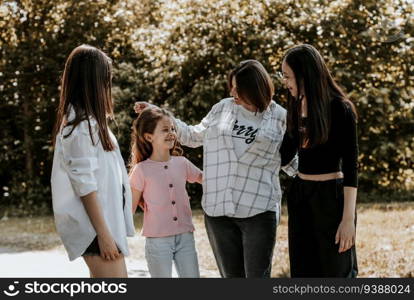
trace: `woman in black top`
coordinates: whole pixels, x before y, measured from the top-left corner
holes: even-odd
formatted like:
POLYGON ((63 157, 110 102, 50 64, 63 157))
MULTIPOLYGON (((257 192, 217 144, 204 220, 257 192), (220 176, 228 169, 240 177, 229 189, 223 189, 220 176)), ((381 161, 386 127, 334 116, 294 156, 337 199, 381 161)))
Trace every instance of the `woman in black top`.
POLYGON ((289 248, 291 277, 356 277, 358 272, 356 259, 355 242, 357 179, 357 162, 358 152, 356 110, 333 79, 322 57, 314 47, 304 44, 289 49, 285 55, 282 65, 283 77, 288 90, 288 128, 281 153, 289 153, 282 158, 286 161, 298 153, 299 157, 299 172, 292 185, 288 194, 289 234, 289 248))

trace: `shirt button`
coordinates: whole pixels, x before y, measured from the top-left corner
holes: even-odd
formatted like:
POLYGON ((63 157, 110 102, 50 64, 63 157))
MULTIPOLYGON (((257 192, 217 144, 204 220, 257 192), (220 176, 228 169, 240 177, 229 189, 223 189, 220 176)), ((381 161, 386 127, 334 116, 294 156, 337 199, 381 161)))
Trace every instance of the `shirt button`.
POLYGON ((164 169, 168 169, 168 166, 166 165, 165 164, 164 169))
POLYGON ((169 187, 172 188, 173 186, 173 184, 169 184, 169 187))
POLYGON ((179 218, 175 217, 173 219, 174 221, 178 221, 176 220, 179 218))
POLYGON ((174 201, 172 201, 172 205, 175 205, 176 202, 174 201))

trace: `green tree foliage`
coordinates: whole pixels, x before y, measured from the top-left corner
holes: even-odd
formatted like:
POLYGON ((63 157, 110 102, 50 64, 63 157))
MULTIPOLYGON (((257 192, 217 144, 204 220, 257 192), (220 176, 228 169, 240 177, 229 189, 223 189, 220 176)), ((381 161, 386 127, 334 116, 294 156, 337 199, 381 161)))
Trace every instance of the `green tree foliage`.
MULTIPOLYGON (((72 49, 81 43, 89 43, 106 51, 114 59, 114 83, 113 92, 116 110, 116 122, 113 127, 120 143, 124 158, 128 160, 133 101, 142 100, 166 106, 178 117, 190 123, 197 123, 207 113, 213 104, 229 94, 226 85, 227 72, 242 60, 252 58, 262 62, 274 78, 276 86, 275 100, 285 106, 285 92, 277 76, 283 54, 289 47, 301 43, 309 43, 318 48, 326 60, 334 76, 357 106, 359 114, 361 189, 370 193, 381 190, 412 192, 414 185, 413 157, 414 141, 413 111, 414 107, 413 3, 407 0, 327 1, 285 0, 213 0, 141 1, 135 0, 113 1, 67 1, 26 0, 22 1, 3 1, 0 5, 0 122, 3 134, 0 139, 1 154, 0 171, 3 204, 26 207, 37 207, 51 203, 49 186, 52 150, 51 132, 59 95, 58 86, 65 59, 72 49)), ((186 149, 187 155, 201 167, 201 149, 186 149)), ((200 188, 192 185, 191 194, 195 200, 199 200, 200 188)))
POLYGON ((56 110, 59 100, 59 80, 64 67, 65 60, 73 48, 83 43, 94 45, 106 51, 117 63, 127 58, 130 63, 135 63, 139 54, 132 50, 130 36, 137 25, 132 25, 131 18, 142 24, 148 21, 145 14, 148 8, 144 8, 145 1, 136 2, 132 8, 130 4, 117 1, 73 1, 23 0, 21 1, 3 1, 0 7, 0 99, 0 122, 3 133, 0 140, 2 152, 0 174, 2 189, 2 204, 16 206, 31 211, 38 208, 44 210, 50 208, 50 177, 53 148, 51 139, 56 110))

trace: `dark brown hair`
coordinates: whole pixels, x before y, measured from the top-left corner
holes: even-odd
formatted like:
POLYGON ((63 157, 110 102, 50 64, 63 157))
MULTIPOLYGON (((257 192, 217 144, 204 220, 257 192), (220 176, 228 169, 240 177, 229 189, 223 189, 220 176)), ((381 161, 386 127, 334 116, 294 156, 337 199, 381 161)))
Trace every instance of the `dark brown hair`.
POLYGON ((306 96, 308 113, 306 127, 306 135, 301 138, 300 144, 303 145, 306 139, 308 147, 313 147, 319 144, 325 143, 328 139, 331 117, 330 103, 334 98, 344 102, 345 105, 350 105, 356 117, 356 110, 352 102, 348 100, 345 94, 333 78, 325 63, 323 58, 317 50, 312 46, 307 44, 303 44, 291 48, 287 51, 283 59, 292 70, 296 80, 298 94, 295 99, 288 91, 288 102, 287 127, 289 134, 299 131, 300 123, 302 95, 306 96))
POLYGON ((230 91, 232 88, 232 80, 235 78, 237 89, 237 93, 248 103, 256 107, 259 112, 263 112, 267 108, 271 101, 274 93, 274 86, 270 76, 261 63, 255 60, 245 60, 240 63, 239 66, 231 71, 228 76, 228 87, 230 91))
POLYGON ((96 121, 99 129, 99 138, 105 151, 112 151, 115 147, 110 138, 109 133, 107 116, 113 117, 113 105, 111 91, 111 60, 105 53, 94 47, 87 45, 82 45, 75 48, 70 54, 66 62, 64 72, 61 81, 61 86, 60 99, 54 131, 54 136, 53 141, 55 142, 57 135, 62 128, 68 126, 72 126, 71 131, 63 138, 67 138, 80 123, 85 120, 88 122, 89 132, 93 144, 95 144, 89 117, 93 117, 96 121), (68 121, 70 107, 74 108, 75 116, 73 120, 68 121))
MULTIPOLYGON (((139 115, 133 122, 131 138, 131 155, 129 164, 130 172, 136 164, 149 158, 153 151, 152 144, 144 138, 145 133, 153 134, 159 120, 160 120, 164 117, 168 117, 172 118, 171 113, 166 110, 161 108, 156 108, 150 107, 143 110, 139 115)), ((170 154, 174 156, 179 156, 183 154, 183 150, 181 148, 179 144, 176 139, 173 147, 170 151, 170 154)))

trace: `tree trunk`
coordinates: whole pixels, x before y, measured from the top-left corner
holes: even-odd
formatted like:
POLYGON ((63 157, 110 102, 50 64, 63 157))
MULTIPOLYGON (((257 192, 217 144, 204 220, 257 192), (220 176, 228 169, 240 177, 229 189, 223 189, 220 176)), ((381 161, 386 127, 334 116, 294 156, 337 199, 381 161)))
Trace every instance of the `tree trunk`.
POLYGON ((33 145, 33 141, 30 132, 32 128, 31 124, 33 124, 32 119, 32 111, 30 110, 28 101, 26 100, 27 101, 23 101, 23 125, 24 141, 23 141, 25 156, 25 163, 26 175, 29 180, 34 177, 33 176, 33 151, 32 153, 33 145))

